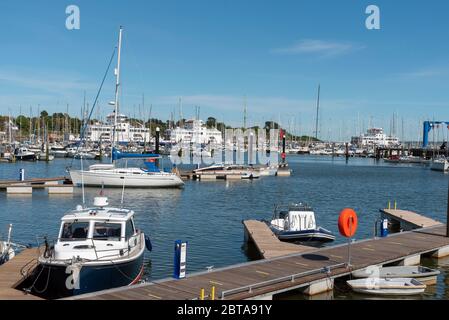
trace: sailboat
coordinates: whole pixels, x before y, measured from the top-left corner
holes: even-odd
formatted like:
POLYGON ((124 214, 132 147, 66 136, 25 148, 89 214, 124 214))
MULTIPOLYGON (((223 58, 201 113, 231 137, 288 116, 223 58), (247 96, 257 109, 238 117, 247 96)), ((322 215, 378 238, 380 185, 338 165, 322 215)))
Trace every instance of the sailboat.
POLYGON ((88 170, 69 170, 70 176, 73 184, 79 186, 83 184, 89 186, 123 187, 124 183, 127 187, 142 188, 174 188, 181 187, 185 184, 178 175, 174 173, 161 171, 156 165, 156 161, 160 155, 152 154, 140 154, 122 153, 115 148, 118 139, 117 128, 117 117, 119 110, 120 67, 121 52, 122 34, 123 28, 121 27, 119 32, 118 49, 118 56, 117 67, 115 71, 116 80, 115 93, 115 101, 110 103, 115 106, 114 113, 115 117, 112 144, 112 164, 99 164, 91 165, 88 170), (123 168, 116 167, 116 161, 120 159, 146 159, 144 168, 131 167, 123 168))

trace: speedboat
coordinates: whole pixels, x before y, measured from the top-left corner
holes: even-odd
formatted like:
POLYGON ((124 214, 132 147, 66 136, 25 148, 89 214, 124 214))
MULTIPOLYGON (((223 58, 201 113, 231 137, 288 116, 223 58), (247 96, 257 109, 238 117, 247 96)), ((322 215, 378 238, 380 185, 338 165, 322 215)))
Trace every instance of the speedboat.
POLYGON ((37 158, 35 153, 30 151, 26 148, 24 147, 20 147, 22 148, 17 149, 15 153, 15 156, 16 160, 29 161, 36 161, 37 158))
POLYGON ((46 239, 44 248, 38 259, 39 264, 32 276, 32 285, 27 290, 35 294, 44 296, 48 298, 60 298, 123 286, 136 284, 142 278, 144 267, 144 254, 145 248, 151 251, 151 243, 149 237, 136 227, 134 221, 134 211, 128 209, 109 207, 107 196, 95 197, 93 207, 87 208, 79 206, 62 217, 58 238, 54 246, 50 246, 46 239))
POLYGON ((360 293, 373 295, 392 296, 398 296, 415 295, 423 293, 426 289, 426 285, 419 281, 415 279, 411 278, 365 278, 367 279, 348 280, 347 283, 353 291, 360 293))
POLYGON ((422 266, 399 266, 385 267, 371 266, 364 269, 352 272, 352 276, 355 278, 367 278, 371 277, 388 278, 413 278, 418 280, 424 283, 436 283, 436 279, 440 272, 440 271, 426 267, 422 266))
POLYGON ((291 204, 287 206, 278 206, 275 208, 273 218, 269 223, 269 227, 278 238, 281 241, 302 243, 313 246, 319 246, 325 243, 331 242, 335 240, 335 236, 328 230, 321 227, 317 227, 314 212, 312 208, 305 204, 300 203, 298 204, 291 204))

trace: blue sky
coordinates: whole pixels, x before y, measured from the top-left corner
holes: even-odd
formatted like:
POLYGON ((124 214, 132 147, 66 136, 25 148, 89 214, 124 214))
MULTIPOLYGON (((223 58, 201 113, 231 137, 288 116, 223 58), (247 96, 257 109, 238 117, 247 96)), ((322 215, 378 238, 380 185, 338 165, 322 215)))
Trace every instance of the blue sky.
MULTIPOLYGON (((234 125, 242 125, 244 96, 247 100, 249 125, 271 120, 280 121, 285 126, 305 135, 313 132, 317 85, 322 84, 320 138, 344 139, 365 128, 371 123, 389 130, 392 114, 397 113, 398 135, 402 136, 402 118, 406 139, 418 139, 421 130, 420 123, 425 119, 449 120, 449 3, 445 1, 367 1, 355 0, 325 1, 196 0, 182 1, 99 1, 19 1, 0 3, 0 113, 29 113, 31 105, 35 114, 38 106, 50 112, 65 111, 68 103, 70 113, 79 115, 85 89, 88 102, 92 103, 109 58, 117 41, 118 27, 124 25, 122 68, 122 111, 130 115, 148 114, 152 103, 154 117, 168 119, 173 111, 179 116, 178 99, 182 96, 184 117, 193 117, 196 104, 201 107, 201 117, 214 116, 234 125), (69 31, 65 27, 65 8, 72 3, 78 5, 81 12, 81 29, 69 31), (365 29, 365 9, 370 4, 378 5, 381 11, 381 30, 365 29), (138 112, 144 93, 146 109, 138 112)), ((113 98, 114 78, 111 71, 100 98, 100 115, 110 110, 106 103, 113 98)))

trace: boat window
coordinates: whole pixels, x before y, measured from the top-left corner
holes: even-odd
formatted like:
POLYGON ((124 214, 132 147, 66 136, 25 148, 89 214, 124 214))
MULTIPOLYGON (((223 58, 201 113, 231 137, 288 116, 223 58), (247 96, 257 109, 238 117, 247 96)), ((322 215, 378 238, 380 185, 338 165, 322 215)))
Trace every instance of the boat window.
POLYGON ((95 222, 95 224, 93 234, 93 239, 95 240, 116 241, 120 241, 121 237, 121 225, 122 224, 118 223, 117 223, 95 222))
POLYGON ((66 241, 72 241, 83 240, 87 239, 89 227, 89 222, 68 222, 64 223, 63 228, 61 234, 61 240, 66 241))
POLYGON ((132 223, 131 220, 128 220, 126 223, 126 235, 125 233, 126 239, 128 239, 134 235, 134 228, 132 223))

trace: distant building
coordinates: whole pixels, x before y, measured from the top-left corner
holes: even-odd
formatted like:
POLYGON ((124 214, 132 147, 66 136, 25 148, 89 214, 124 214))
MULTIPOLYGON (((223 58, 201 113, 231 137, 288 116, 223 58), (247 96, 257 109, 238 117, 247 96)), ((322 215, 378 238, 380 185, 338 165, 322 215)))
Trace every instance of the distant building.
MULTIPOLYGON (((117 114, 117 125, 116 132, 117 136, 116 140, 120 143, 139 142, 150 142, 150 130, 143 125, 136 127, 130 124, 127 116, 122 114, 117 114)), ((93 142, 99 142, 100 140, 104 142, 111 142, 113 138, 113 134, 115 118, 115 114, 113 113, 107 116, 107 120, 105 124, 99 122, 89 126, 88 127, 86 135, 86 139, 93 142)))
POLYGON ((396 147, 400 145, 400 142, 398 138, 393 136, 388 136, 384 133, 382 128, 371 128, 367 130, 367 133, 362 135, 358 137, 351 137, 351 143, 359 146, 360 147, 396 147))
POLYGON ((185 121, 184 127, 179 127, 172 129, 167 130, 167 135, 169 138, 171 143, 194 144, 222 144, 222 133, 215 128, 207 128, 207 127, 202 120, 192 120, 185 121))

